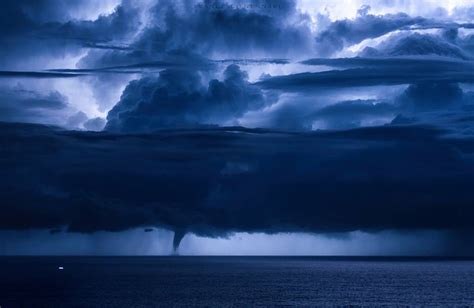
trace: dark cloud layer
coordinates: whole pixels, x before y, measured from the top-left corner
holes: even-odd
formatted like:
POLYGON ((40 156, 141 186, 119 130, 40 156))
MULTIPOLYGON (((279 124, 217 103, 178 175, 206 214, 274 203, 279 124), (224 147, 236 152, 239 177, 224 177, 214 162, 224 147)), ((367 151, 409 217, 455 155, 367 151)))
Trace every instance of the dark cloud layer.
MULTIPOLYGON (((51 69, 46 72, 59 73, 64 73, 63 75, 59 74, 58 77, 77 76, 83 74, 126 74, 149 73, 158 72, 165 69, 181 69, 203 71, 215 70, 218 64, 256 65, 271 64, 287 64, 292 63, 287 59, 272 58, 250 59, 241 58, 239 59, 227 59, 215 60, 209 59, 190 53, 183 52, 182 50, 175 50, 160 56, 163 60, 136 63, 132 64, 106 67, 74 69, 51 69)), ((14 72, 19 75, 29 72, 14 72)))
POLYGON ((27 71, 0 71, 0 78, 70 78, 83 76, 86 75, 82 73, 64 72, 47 72, 27 71))
MULTIPOLYGON (((362 87, 382 85, 395 85, 410 84, 422 82, 474 83, 474 76, 472 68, 472 62, 459 63, 451 62, 453 66, 446 66, 444 61, 438 62, 434 61, 428 66, 422 61, 411 61, 405 62, 405 60, 389 59, 387 60, 375 60, 370 64, 371 60, 366 60, 370 63, 365 67, 360 67, 341 70, 332 70, 314 73, 301 73, 271 77, 255 83, 265 88, 287 91, 313 91, 326 88, 333 88, 362 87), (409 65, 392 65, 398 62, 400 64, 404 63, 409 65)), ((363 62, 365 60, 336 60, 330 59, 328 60, 308 60, 306 63, 314 64, 319 63, 336 63, 336 65, 352 65, 363 62)))
POLYGON ((474 63, 470 61, 464 61, 457 59, 433 57, 418 57, 414 56, 398 57, 361 57, 343 58, 314 58, 301 61, 302 64, 320 66, 327 66, 341 68, 368 68, 391 69, 418 70, 435 72, 444 71, 462 71, 468 69, 474 68, 474 63))
POLYGON ((443 137, 443 131, 435 128, 414 126, 391 126, 322 133, 291 134, 249 129, 217 129, 178 131, 165 131, 144 135, 119 135, 104 133, 68 132, 43 126, 12 124, 1 124, 0 162, 2 172, 0 229, 55 228, 65 226, 71 231, 88 232, 99 230, 114 231, 143 226, 160 226, 175 230, 213 236, 231 231, 283 231, 338 232, 357 230, 397 229, 401 230, 434 229, 471 230, 474 215, 472 186, 474 182, 473 140, 443 137))

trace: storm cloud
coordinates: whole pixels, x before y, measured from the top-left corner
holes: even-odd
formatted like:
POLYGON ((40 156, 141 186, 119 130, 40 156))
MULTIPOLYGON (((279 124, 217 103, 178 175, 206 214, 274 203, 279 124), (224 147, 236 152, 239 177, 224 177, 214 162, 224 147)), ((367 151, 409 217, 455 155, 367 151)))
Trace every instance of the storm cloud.
POLYGON ((51 230, 51 237, 61 231, 88 233, 109 231, 169 229, 175 233, 172 243, 176 249, 186 234, 213 237, 227 236, 235 232, 256 233, 299 232, 329 234, 390 230, 394 232, 450 234, 448 251, 460 250, 460 241, 473 233, 474 135, 474 43, 472 10, 442 6, 426 12, 417 5, 412 8, 383 1, 359 7, 334 1, 327 5, 292 0, 272 1, 209 0, 181 1, 155 0, 61 1, 6 0, 0 13, 0 230, 51 230))
POLYGON ((82 47, 97 43, 123 39, 137 28, 136 16, 137 10, 125 0, 122 5, 117 7, 112 14, 99 16, 96 20, 75 20, 67 14, 88 6, 92 10, 93 1, 80 2, 55 0, 51 1, 38 1, 24 0, 16 1, 6 0, 2 5, 0 24, 1 31, 0 40, 3 46, 9 46, 0 51, 1 59, 0 66, 17 69, 19 64, 32 63, 35 58, 41 57, 50 59, 56 57, 61 57, 67 54, 78 54, 82 47), (22 63, 18 63, 12 59, 22 59, 22 63))
POLYGON ((237 1, 171 1, 163 0, 154 2, 147 11, 148 19, 147 26, 137 33, 131 43, 125 48, 106 48, 102 50, 92 51, 81 60, 80 68, 91 68, 135 65, 142 62, 147 68, 153 63, 165 61, 177 51, 181 54, 179 62, 192 66, 199 64, 195 60, 196 55, 204 55, 208 58, 221 59, 233 59, 237 62, 250 58, 268 58, 268 54, 275 58, 285 58, 311 52, 314 45, 311 41, 310 18, 299 12, 296 8, 296 2, 292 0, 286 0, 276 3, 265 1, 253 1, 247 4, 237 1))
POLYGON ((237 118, 247 111, 262 108, 267 104, 267 99, 261 90, 248 82, 246 73, 241 70, 238 65, 232 64, 225 69, 223 81, 213 79, 205 87, 201 82, 200 76, 192 71, 171 69, 162 71, 158 78, 146 78, 131 82, 124 91, 121 99, 109 113, 106 129, 110 131, 133 132, 140 132, 151 131, 162 128, 190 127, 202 125, 222 125, 237 118))
POLYGON ((294 231, 315 232, 340 232, 358 230, 471 229, 474 213, 472 208, 474 176, 473 156, 474 144, 472 139, 449 138, 439 129, 416 126, 390 126, 331 132, 291 134, 261 130, 237 129, 175 130, 143 135, 121 135, 106 133, 69 132, 50 127, 20 124, 2 124, 0 153, 1 159, 3 204, 0 225, 2 229, 52 228, 65 227, 68 231, 87 232, 102 230, 117 231, 135 227, 158 226, 181 232, 213 236, 231 231, 260 232, 294 231))
POLYGON ((345 46, 359 43, 366 39, 379 37, 390 32, 409 26, 421 24, 427 21, 424 17, 412 17, 404 13, 380 15, 374 15, 367 12, 370 7, 365 7, 365 10, 360 10, 358 16, 354 19, 347 19, 334 21, 323 31, 318 34, 316 38, 317 50, 321 56, 329 56, 338 51, 342 50, 345 46))

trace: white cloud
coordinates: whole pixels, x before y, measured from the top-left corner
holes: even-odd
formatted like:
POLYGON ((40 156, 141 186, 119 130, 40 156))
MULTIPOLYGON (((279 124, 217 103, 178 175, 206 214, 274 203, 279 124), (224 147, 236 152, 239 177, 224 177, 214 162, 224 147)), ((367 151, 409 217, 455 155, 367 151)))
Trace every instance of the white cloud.
POLYGON ((331 20, 335 20, 347 18, 353 18, 357 16, 357 10, 363 5, 368 5, 371 7, 370 12, 374 14, 383 14, 403 12, 414 16, 421 15, 427 17, 442 17, 443 14, 452 14, 456 7, 461 7, 474 5, 474 1, 470 0, 446 0, 442 1, 436 0, 352 0, 342 0, 338 1, 326 0, 298 0, 298 8, 314 17, 318 14, 328 14, 331 20))

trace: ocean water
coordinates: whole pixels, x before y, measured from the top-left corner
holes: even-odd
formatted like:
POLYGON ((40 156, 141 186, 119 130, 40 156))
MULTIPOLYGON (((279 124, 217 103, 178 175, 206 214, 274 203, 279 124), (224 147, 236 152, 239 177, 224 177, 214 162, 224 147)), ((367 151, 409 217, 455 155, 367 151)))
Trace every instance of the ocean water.
POLYGON ((177 307, 200 306, 222 307, 279 306, 341 306, 345 305, 366 306, 449 306, 474 307, 474 260, 391 258, 336 258, 290 257, 0 257, 0 308, 19 307, 177 307))

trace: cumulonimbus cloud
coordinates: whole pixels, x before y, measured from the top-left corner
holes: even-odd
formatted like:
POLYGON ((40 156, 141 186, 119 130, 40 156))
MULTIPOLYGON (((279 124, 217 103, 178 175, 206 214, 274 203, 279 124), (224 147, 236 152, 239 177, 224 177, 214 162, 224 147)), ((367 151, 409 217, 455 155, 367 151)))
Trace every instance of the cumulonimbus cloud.
POLYGON ((1 44, 0 63, 2 121, 51 123, 52 114, 67 107, 66 98, 51 86, 68 87, 74 97, 93 96, 101 107, 87 106, 64 121, 66 127, 91 131, 70 131, 44 125, 0 123, 0 230, 48 228, 74 232, 117 231, 140 227, 163 227, 176 231, 175 247, 186 232, 209 236, 223 235, 234 231, 255 232, 301 231, 306 232, 328 232, 429 229, 472 232, 474 168, 473 93, 468 90, 473 81, 472 36, 457 29, 472 25, 401 14, 373 15, 365 6, 354 19, 331 20, 324 29, 314 29, 311 18, 299 11, 295 1, 284 0, 274 9, 238 6, 238 1, 155 1, 144 9, 127 0, 115 9, 92 20, 74 20, 67 13, 80 4, 62 1, 62 7, 54 8, 55 1, 7 0, 0 11, 1 44), (392 42, 383 40, 352 58, 307 58, 332 55, 353 45, 388 34, 392 42), (12 91, 18 79, 22 82, 50 83, 44 93, 12 91), (252 112, 258 129, 225 126, 240 124, 252 112), (67 64, 41 67, 54 59, 67 64), (398 92, 385 91, 396 84, 398 92), (65 78, 78 83, 65 85, 65 78), (82 58, 69 63, 71 56, 82 58), (327 126, 313 125, 316 120, 327 126), (107 122, 101 117, 108 112, 107 122))
POLYGON ((70 231, 89 232, 101 230, 115 231, 144 226, 159 226, 175 230, 211 236, 233 231, 262 232, 291 231, 320 232, 338 232, 356 230, 471 229, 474 215, 472 207, 474 178, 472 152, 474 145, 472 139, 449 138, 441 129, 416 126, 390 126, 321 133, 289 133, 233 128, 163 131, 152 134, 121 135, 106 133, 72 132, 41 126, 22 124, 1 124, 0 150, 2 177, 1 194, 3 199, 0 229, 50 228, 65 227, 70 231))
POLYGON ((108 114, 106 130, 120 132, 146 132, 164 128, 189 127, 194 127, 202 125, 221 125, 233 121, 246 112, 252 110, 263 108, 270 101, 259 88, 248 82, 248 76, 238 65, 232 64, 227 67, 224 72, 224 79, 220 81, 216 79, 211 80, 207 85, 203 85, 199 74, 188 70, 172 69, 162 71, 158 78, 144 78, 133 82, 125 89, 121 99, 108 114))

